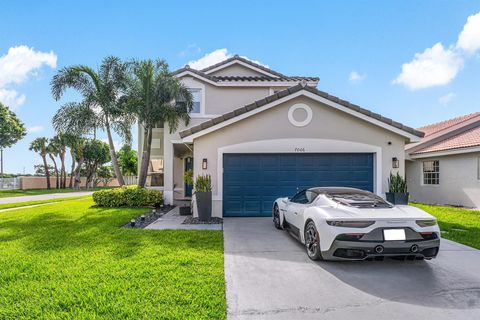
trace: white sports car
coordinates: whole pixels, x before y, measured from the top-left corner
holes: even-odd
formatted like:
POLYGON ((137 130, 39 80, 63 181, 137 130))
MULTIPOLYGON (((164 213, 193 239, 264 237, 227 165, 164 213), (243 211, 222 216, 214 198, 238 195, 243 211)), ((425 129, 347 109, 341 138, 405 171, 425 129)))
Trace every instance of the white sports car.
POLYGON ((287 230, 306 246, 307 255, 313 260, 360 260, 371 259, 380 260, 386 257, 398 257, 410 260, 434 259, 438 253, 440 244, 440 231, 435 218, 429 214, 415 207, 409 206, 394 206, 373 193, 353 188, 325 187, 304 189, 291 198, 279 198, 274 202, 273 211, 273 220, 276 228, 287 230))

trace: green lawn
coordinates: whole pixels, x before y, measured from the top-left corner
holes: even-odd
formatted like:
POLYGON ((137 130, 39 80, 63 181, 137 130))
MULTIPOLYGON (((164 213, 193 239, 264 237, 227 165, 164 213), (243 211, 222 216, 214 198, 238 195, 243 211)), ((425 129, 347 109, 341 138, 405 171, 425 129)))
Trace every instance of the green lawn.
POLYGON ((59 198, 44 200, 39 200, 27 201, 12 203, 0 204, 0 210, 5 209, 22 207, 36 205, 51 203, 55 203, 80 199, 91 199, 91 196, 75 196, 71 197, 59 198))
POLYGON ((442 237, 470 246, 475 248, 480 249, 480 211, 458 208, 419 204, 411 204, 433 215, 437 218, 441 230, 446 232, 442 233, 442 237))
POLYGON ((223 266, 223 236, 221 231, 165 231, 119 228, 133 217, 142 213, 146 209, 113 209, 91 208, 92 202, 91 198, 16 210, 0 213, 0 319, 195 319, 222 319, 226 317, 226 308, 223 266))
POLYGON ((73 189, 42 189, 20 190, 0 190, 0 198, 24 196, 37 195, 45 194, 60 193, 76 192, 93 191, 102 189, 106 189, 103 187, 96 187, 98 188, 86 189, 79 189, 81 190, 73 189))

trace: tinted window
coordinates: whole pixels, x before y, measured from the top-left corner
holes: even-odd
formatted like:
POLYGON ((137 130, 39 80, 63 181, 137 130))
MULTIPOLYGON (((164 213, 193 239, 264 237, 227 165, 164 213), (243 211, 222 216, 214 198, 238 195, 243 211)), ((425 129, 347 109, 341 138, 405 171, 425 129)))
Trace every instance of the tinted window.
POLYGON ((293 202, 303 204, 307 204, 312 202, 317 196, 317 194, 309 190, 303 190, 295 195, 291 200, 291 202, 293 202))
POLYGON ((380 197, 373 194, 361 193, 332 193, 327 195, 327 197, 331 198, 331 199, 344 205, 360 208, 369 208, 378 207, 389 208, 392 206, 380 197))

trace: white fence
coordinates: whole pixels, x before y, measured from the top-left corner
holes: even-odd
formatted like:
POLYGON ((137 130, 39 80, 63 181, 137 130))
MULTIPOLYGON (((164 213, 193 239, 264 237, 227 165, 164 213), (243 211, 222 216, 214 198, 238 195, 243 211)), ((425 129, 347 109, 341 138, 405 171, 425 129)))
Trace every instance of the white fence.
POLYGON ((0 178, 0 189, 19 189, 20 187, 20 179, 15 177, 13 178, 0 178))
POLYGON ((122 177, 124 178, 125 185, 136 185, 137 183, 137 176, 126 176, 122 177))

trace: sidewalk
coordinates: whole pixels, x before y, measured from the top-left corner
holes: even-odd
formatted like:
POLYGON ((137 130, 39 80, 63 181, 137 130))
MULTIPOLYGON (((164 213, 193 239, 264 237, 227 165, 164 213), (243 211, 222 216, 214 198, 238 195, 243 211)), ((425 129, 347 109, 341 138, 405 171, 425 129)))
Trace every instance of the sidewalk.
POLYGON ((23 196, 14 197, 0 198, 0 204, 4 204, 24 202, 31 201, 42 200, 46 200, 62 198, 73 197, 78 197, 83 196, 90 195, 94 192, 90 191, 86 191, 84 192, 77 192, 59 193, 45 194, 41 195, 23 196))

